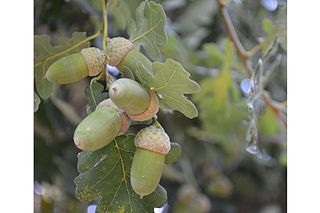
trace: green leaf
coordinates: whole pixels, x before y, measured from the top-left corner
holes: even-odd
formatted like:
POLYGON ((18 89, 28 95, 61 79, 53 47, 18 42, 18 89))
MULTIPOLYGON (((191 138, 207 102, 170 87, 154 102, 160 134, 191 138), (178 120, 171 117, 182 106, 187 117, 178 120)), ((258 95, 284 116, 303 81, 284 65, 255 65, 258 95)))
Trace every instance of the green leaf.
POLYGON ((97 105, 102 101, 108 98, 108 94, 107 93, 103 93, 104 87, 93 78, 92 78, 89 85, 85 90, 85 96, 88 102, 91 111, 94 111, 97 105))
POLYGON ((264 40, 260 44, 263 54, 264 54, 269 50, 270 46, 275 38, 277 34, 277 30, 278 31, 275 25, 268 19, 264 19, 262 23, 262 26, 265 33, 264 40))
POLYGON ((216 44, 211 43, 207 43, 206 45, 205 43, 203 47, 206 52, 211 60, 216 64, 220 62, 220 63, 223 62, 224 59, 223 54, 220 50, 216 44))
MULTIPOLYGON (((174 22, 174 26, 177 31, 185 35, 190 35, 190 37, 195 37, 199 32, 204 31, 205 31, 205 37, 208 33, 204 28, 203 26, 209 26, 212 22, 215 17, 216 9, 217 8, 215 4, 213 4, 211 0, 202 0, 200 1, 188 1, 188 2, 184 8, 184 9, 179 12, 183 14, 177 16, 175 21, 174 22)), ((195 39, 197 38, 192 38, 195 39)))
POLYGON ((225 48, 222 66, 218 75, 204 80, 201 83, 201 91, 194 96, 194 100, 199 104, 200 112, 200 117, 203 123, 203 129, 205 130, 216 138, 226 141, 239 135, 243 134, 243 126, 240 122, 246 118, 247 112, 245 101, 240 100, 240 93, 239 88, 234 83, 231 73, 231 69, 235 53, 235 50, 233 44, 227 40, 225 44, 225 48))
POLYGON ((279 121, 277 117, 273 111, 268 107, 262 114, 259 118, 259 130, 262 135, 271 136, 275 134, 276 134, 277 130, 279 130, 279 121))
POLYGON ((147 71, 143 69, 138 69, 136 70, 142 78, 146 81, 146 85, 153 89, 158 95, 161 104, 171 109, 179 111, 189 118, 193 118, 198 116, 198 111, 194 104, 183 95, 186 94, 192 94, 196 93, 201 89, 198 83, 190 79, 190 74, 185 70, 181 64, 171 59, 167 59, 164 63, 156 62, 152 63, 152 70, 147 71))
POLYGON ((167 45, 163 46, 160 48, 162 55, 166 58, 171 58, 179 62, 184 65, 184 67, 191 69, 195 66, 192 63, 192 59, 194 56, 194 51, 183 41, 178 37, 175 35, 168 35, 168 41, 167 45))
POLYGON ((277 14, 276 20, 276 24, 278 32, 278 34, 281 46, 286 50, 287 50, 287 7, 286 5, 284 6, 279 8, 279 12, 277 14))
POLYGON ((286 167, 287 165, 287 153, 288 152, 284 151, 280 154, 279 161, 281 165, 286 167))
POLYGON ((99 202, 97 206, 96 212, 149 212, 151 213, 155 207, 160 207, 165 203, 167 199, 165 190, 159 185, 155 192, 141 199, 133 190, 130 184, 130 171, 135 149, 133 141, 134 136, 127 136, 129 135, 117 137, 111 144, 103 148, 93 152, 81 152, 78 156, 78 169, 81 174, 75 179, 76 189, 76 197, 81 200, 90 201, 99 198, 99 202))
POLYGON ((36 93, 35 91, 34 94, 34 111, 35 113, 38 109, 41 102, 41 100, 37 94, 36 93))
POLYGON ((46 71, 51 64, 60 58, 73 53, 79 52, 80 50, 89 46, 89 42, 83 42, 84 39, 86 39, 86 33, 82 32, 74 32, 71 38, 61 37, 59 40, 59 45, 52 46, 51 41, 49 35, 34 35, 34 48, 35 53, 34 70, 35 80, 37 91, 40 97, 44 99, 48 98, 52 93, 54 89, 54 85, 45 78, 46 71))
MULTIPOLYGON (((206 103, 209 99, 210 101, 209 105, 212 105, 211 109, 212 113, 218 113, 223 112, 226 106, 228 100, 228 96, 232 85, 232 79, 230 67, 231 67, 234 52, 234 48, 231 42, 227 40, 226 44, 226 48, 225 55, 223 60, 224 62, 221 70, 218 76, 211 78, 205 79, 201 84, 203 87, 202 91, 199 94, 197 100, 201 99, 203 103, 206 103), (211 96, 215 96, 211 98, 207 98, 211 96)), ((198 103, 201 104, 201 101, 198 103)))
POLYGON ((273 24, 270 19, 264 19, 262 24, 263 28, 263 30, 264 30, 266 34, 270 34, 275 32, 276 29, 275 28, 273 24))
POLYGON ((181 156, 181 148, 180 144, 173 142, 171 142, 171 148, 169 152, 165 157, 165 163, 167 164, 171 164, 177 161, 181 156))
POLYGON ((109 10, 117 26, 121 29, 125 29, 127 25, 127 20, 129 20, 131 16, 131 11, 126 1, 122 0, 111 0, 109 3, 109 10), (120 14, 122 15, 119 15, 120 14))
MULTIPOLYGON (((226 57, 225 49, 226 51, 226 43, 228 39, 225 38, 218 41, 220 42, 217 43, 207 43, 203 44, 202 49, 200 52, 196 52, 192 57, 193 64, 200 66, 211 68, 221 68, 225 63, 226 57)), ((236 54, 233 54, 229 66, 232 70, 239 72, 239 73, 242 72, 246 74, 246 70, 239 58, 236 54)))
POLYGON ((128 32, 130 39, 138 50, 142 46, 150 57, 155 60, 160 59, 160 53, 159 46, 167 44, 167 37, 166 33, 164 29, 165 28, 166 16, 164 11, 161 5, 154 2, 144 1, 138 7, 135 12, 135 20, 131 19, 128 24, 128 32))

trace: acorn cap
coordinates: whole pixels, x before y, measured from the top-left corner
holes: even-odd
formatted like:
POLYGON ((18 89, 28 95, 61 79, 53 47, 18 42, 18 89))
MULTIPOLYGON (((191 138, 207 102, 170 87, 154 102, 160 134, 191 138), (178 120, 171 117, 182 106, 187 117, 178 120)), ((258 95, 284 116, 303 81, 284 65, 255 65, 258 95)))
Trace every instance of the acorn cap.
POLYGON ((108 107, 112 108, 118 112, 121 118, 122 126, 118 135, 124 135, 122 134, 126 133, 129 128, 129 118, 123 110, 118 107, 118 106, 114 104, 110 98, 104 100, 97 105, 96 110, 103 107, 108 107))
POLYGON ((88 47, 90 48, 85 48, 80 51, 82 52, 80 52, 84 59, 89 71, 89 76, 95 76, 100 73, 100 72, 104 67, 106 63, 106 56, 103 51, 97 48, 93 47, 88 47))
POLYGON ((135 121, 145 121, 150 119, 156 115, 158 113, 159 109, 159 101, 157 97, 155 92, 151 90, 148 90, 149 93, 151 98, 150 103, 146 111, 140 114, 132 115, 133 114, 128 114, 129 118, 135 121))
POLYGON ((120 113, 124 112, 123 110, 118 107, 118 106, 114 104, 110 98, 109 98, 107 99, 106 99, 102 101, 96 106, 96 110, 102 107, 110 107, 116 110, 120 113))
POLYGON ((141 148, 158 153, 165 155, 170 151, 170 141, 169 137, 162 128, 160 128, 154 125, 149 126, 143 129, 138 132, 134 139, 134 143, 137 148, 141 148))
POLYGON ((115 37, 117 38, 108 39, 107 48, 108 60, 108 64, 112 66, 117 66, 125 57, 128 53, 133 47, 133 46, 132 42, 122 37, 115 37))

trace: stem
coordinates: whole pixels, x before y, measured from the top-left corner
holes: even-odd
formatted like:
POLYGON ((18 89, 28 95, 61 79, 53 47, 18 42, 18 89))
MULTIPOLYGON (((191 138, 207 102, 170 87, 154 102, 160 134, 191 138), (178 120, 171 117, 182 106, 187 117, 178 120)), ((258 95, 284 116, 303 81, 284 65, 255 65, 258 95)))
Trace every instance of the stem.
POLYGON ((278 117, 285 125, 287 128, 287 120, 286 116, 282 112, 280 108, 274 105, 272 100, 264 90, 263 97, 264 100, 270 108, 278 117))
MULTIPOLYGON (((108 60, 107 45, 108 31, 107 26, 108 28, 107 16, 108 0, 101 0, 102 5, 103 21, 103 28, 102 43, 103 49, 107 56, 107 58, 108 60)), ((108 78, 109 78, 108 74, 106 70, 106 67, 104 67, 102 71, 104 74, 100 77, 104 77, 106 84, 106 88, 109 88, 110 86, 108 78)))
POLYGON ((237 32, 236 32, 233 24, 229 14, 223 3, 218 0, 217 1, 219 8, 220 11, 223 17, 223 20, 228 32, 229 37, 236 47, 237 50, 242 60, 247 60, 248 58, 248 57, 247 53, 239 39, 237 32))
POLYGON ((103 43, 103 50, 106 51, 107 47, 107 39, 108 35, 107 30, 108 25, 107 22, 107 14, 108 0, 101 0, 102 5, 103 19, 103 35, 102 39, 103 43))
POLYGON ((157 117, 153 117, 152 119, 154 124, 158 127, 162 129, 164 128, 162 126, 156 118, 157 117))
MULTIPOLYGON (((251 61, 251 57, 252 55, 247 52, 242 45, 241 41, 240 41, 237 33, 236 32, 233 24, 229 14, 225 6, 220 0, 216 0, 218 6, 220 11, 226 28, 227 28, 228 36, 235 46, 239 56, 241 60, 244 64, 249 75, 253 75, 254 73, 254 69, 252 68, 251 61)), ((285 115, 283 114, 281 110, 275 106, 274 105, 271 99, 267 94, 266 92, 263 92, 262 97, 263 95, 263 99, 267 105, 273 111, 286 127, 287 127, 287 119, 285 115)))

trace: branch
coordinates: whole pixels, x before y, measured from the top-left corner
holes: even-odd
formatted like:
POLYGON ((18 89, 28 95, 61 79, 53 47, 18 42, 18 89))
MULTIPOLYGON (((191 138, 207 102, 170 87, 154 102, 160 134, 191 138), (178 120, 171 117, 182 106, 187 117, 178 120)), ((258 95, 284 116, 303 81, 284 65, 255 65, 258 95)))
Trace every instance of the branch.
MULTIPOLYGON (((229 14, 225 6, 220 0, 216 0, 218 7, 220 11, 226 28, 230 39, 232 41, 235 46, 239 56, 241 60, 245 66, 247 71, 249 75, 253 75, 254 74, 254 70, 252 67, 251 62, 251 58, 248 53, 243 47, 241 42, 235 29, 229 14)), ((264 100, 268 107, 273 111, 286 127, 287 127, 287 119, 283 112, 276 106, 274 104, 272 100, 267 94, 264 90, 264 92, 262 95, 264 100)))
MULTIPOLYGON (((223 21, 227 29, 229 37, 236 47, 237 50, 239 55, 243 61, 244 61, 248 60, 248 56, 247 52, 242 45, 236 32, 229 14, 223 3, 218 0, 217 0, 218 6, 219 4, 219 9, 223 17, 223 21)), ((253 69, 252 72, 253 74, 253 69)))

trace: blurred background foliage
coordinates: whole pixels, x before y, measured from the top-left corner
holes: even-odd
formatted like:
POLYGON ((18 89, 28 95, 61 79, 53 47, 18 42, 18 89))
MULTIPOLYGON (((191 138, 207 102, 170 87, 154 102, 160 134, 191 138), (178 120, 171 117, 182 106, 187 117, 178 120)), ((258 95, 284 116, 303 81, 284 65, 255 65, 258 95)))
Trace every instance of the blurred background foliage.
MULTIPOLYGON (((166 166, 161 183, 168 190, 168 204, 160 211, 165 212, 185 213, 190 212, 252 213, 250 212, 271 213, 286 212, 286 169, 287 165, 286 154, 286 128, 270 108, 261 101, 256 107, 258 128, 257 152, 256 147, 250 147, 247 140, 250 117, 247 105, 250 82, 250 78, 239 58, 233 44, 229 40, 215 0, 163 0, 158 2, 162 4, 168 17, 166 26, 169 39, 168 45, 161 47, 163 59, 170 57, 183 64, 195 80, 201 84, 201 92, 191 97, 199 109, 199 118, 189 120, 181 114, 168 111, 160 111, 159 120, 166 130, 172 141, 180 143, 182 147, 182 158, 175 164, 166 166)), ((34 117, 34 180, 35 212, 94 212, 94 203, 83 203, 75 199, 74 194, 75 187, 73 180, 78 174, 76 168, 78 149, 74 146, 72 138, 75 127, 86 115, 88 102, 84 93, 90 79, 86 79, 75 84, 56 86, 53 97, 42 101, 34 117)), ((226 0, 227 6, 239 37, 244 46, 252 55, 252 64, 256 67, 259 59, 276 39, 276 46, 268 60, 262 61, 265 72, 264 87, 272 99, 285 110, 287 91, 286 42, 286 0, 226 0)), ((34 34, 49 34, 54 45, 61 36, 71 36, 72 32, 87 32, 87 36, 94 34, 100 27, 99 20, 101 15, 100 0, 34 0, 34 34)), ((140 3, 140 0, 109 0, 108 37, 122 36, 126 37, 126 23, 140 3)), ((101 48, 101 36, 91 44, 101 48)))

